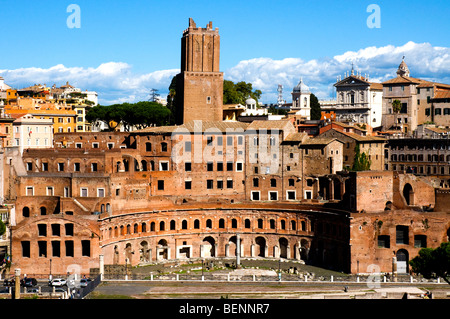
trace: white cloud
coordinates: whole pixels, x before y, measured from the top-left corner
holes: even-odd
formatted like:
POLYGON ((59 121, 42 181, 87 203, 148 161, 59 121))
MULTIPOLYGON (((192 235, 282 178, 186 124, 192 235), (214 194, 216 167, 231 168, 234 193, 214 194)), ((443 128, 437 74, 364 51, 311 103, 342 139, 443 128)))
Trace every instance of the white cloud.
POLYGON ((134 102, 142 100, 147 100, 149 97, 150 89, 155 88, 162 91, 167 91, 173 76, 179 72, 177 69, 157 71, 145 74, 137 74, 133 72, 132 68, 129 64, 122 62, 108 62, 100 65, 96 68, 69 67, 59 64, 46 69, 40 68, 24 68, 12 70, 0 70, 0 75, 4 77, 6 83, 11 86, 18 88, 22 88, 35 84, 45 84, 49 86, 55 85, 60 86, 67 82, 84 90, 88 90, 97 91, 99 95, 99 103, 108 104, 126 102, 134 102))
MULTIPOLYGON (((450 84, 450 47, 435 47, 428 43, 416 43, 411 41, 401 46, 388 45, 380 47, 373 46, 364 48, 357 51, 348 51, 330 58, 319 58, 306 61, 300 58, 293 57, 277 60, 266 57, 256 58, 239 62, 236 66, 224 71, 224 78, 235 82, 244 81, 252 83, 254 89, 260 89, 263 93, 262 102, 268 103, 277 101, 277 87, 280 83, 284 88, 283 98, 290 102, 292 88, 298 83, 300 78, 310 87, 312 92, 321 99, 326 99, 334 96, 334 84, 338 75, 342 77, 346 71, 350 71, 353 63, 356 70, 369 75, 371 80, 375 82, 381 82, 393 77, 404 55, 411 72, 411 76, 450 84)), ((162 97, 167 93, 172 77, 180 71, 178 69, 158 70, 150 73, 140 74, 128 63, 120 62, 106 62, 95 68, 69 67, 59 64, 46 69, 37 67, 8 70, 0 70, 0 75, 4 77, 6 83, 14 87, 22 88, 36 83, 61 86, 67 81, 83 90, 93 90, 98 92, 100 103, 107 104, 145 100, 149 98, 150 89, 154 88, 160 90, 162 97)))
POLYGON ((263 91, 263 102, 276 102, 276 92, 278 84, 283 85, 283 98, 290 102, 292 88, 297 84, 300 78, 310 87, 312 92, 321 99, 326 99, 334 96, 334 89, 333 85, 336 81, 337 76, 343 77, 346 71, 350 71, 353 63, 355 70, 370 76, 371 81, 380 82, 396 76, 396 71, 404 55, 412 76, 444 83, 450 83, 450 48, 444 47, 434 47, 428 43, 415 43, 411 41, 401 46, 388 45, 381 47, 372 46, 355 51, 349 51, 331 58, 314 59, 307 61, 294 58, 275 60, 268 58, 259 58, 243 61, 225 72, 225 78, 234 81, 244 81, 253 83, 253 87, 263 91))

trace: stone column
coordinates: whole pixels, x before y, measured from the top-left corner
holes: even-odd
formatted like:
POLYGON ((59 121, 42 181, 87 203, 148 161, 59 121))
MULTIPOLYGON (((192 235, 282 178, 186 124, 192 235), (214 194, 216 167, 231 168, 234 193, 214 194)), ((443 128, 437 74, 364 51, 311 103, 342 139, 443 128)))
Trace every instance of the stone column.
POLYGON ((239 232, 236 236, 236 267, 239 267, 240 263, 241 247, 240 235, 239 232))
POLYGON ((398 258, 394 257, 392 259, 392 268, 393 282, 397 282, 397 259, 398 258))
POLYGON ((101 254, 99 256, 99 266, 100 280, 103 280, 104 276, 104 256, 105 255, 101 254))
POLYGON ((22 269, 18 268, 16 269, 15 270, 15 299, 20 299, 20 276, 21 270, 22 269))

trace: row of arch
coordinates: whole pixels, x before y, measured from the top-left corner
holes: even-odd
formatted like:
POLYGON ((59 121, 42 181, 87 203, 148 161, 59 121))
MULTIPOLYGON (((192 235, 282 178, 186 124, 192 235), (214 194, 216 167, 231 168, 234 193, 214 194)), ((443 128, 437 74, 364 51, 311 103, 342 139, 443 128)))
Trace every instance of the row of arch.
POLYGON ((259 235, 249 238, 243 238, 233 235, 220 239, 213 236, 207 235, 199 239, 199 245, 192 245, 185 243, 176 245, 176 241, 165 237, 124 243, 123 245, 117 243, 112 247, 113 253, 112 264, 122 264, 126 263, 133 264, 174 259, 206 258, 229 257, 236 257, 238 253, 238 243, 240 246, 239 252, 241 257, 267 257, 304 260, 307 260, 310 248, 310 243, 309 239, 303 238, 291 238, 283 236, 278 236, 270 239, 265 235, 259 235))
MULTIPOLYGON (((199 229, 208 230, 213 229, 213 219, 207 218, 202 225, 200 217, 193 220, 190 228, 187 219, 182 219, 181 224, 177 228, 177 222, 173 219, 169 221, 161 220, 160 221, 128 223, 123 225, 110 226, 104 234, 104 238, 112 239, 127 235, 150 232, 174 231, 183 230, 201 230, 199 229)), ((219 229, 255 229, 295 231, 309 231, 307 220, 301 220, 299 223, 300 228, 299 229, 297 220, 285 218, 279 218, 278 223, 275 218, 270 218, 267 220, 259 218, 252 222, 251 218, 243 218, 243 222, 236 218, 232 218, 228 220, 224 218, 220 218, 217 222, 216 227, 219 229)))

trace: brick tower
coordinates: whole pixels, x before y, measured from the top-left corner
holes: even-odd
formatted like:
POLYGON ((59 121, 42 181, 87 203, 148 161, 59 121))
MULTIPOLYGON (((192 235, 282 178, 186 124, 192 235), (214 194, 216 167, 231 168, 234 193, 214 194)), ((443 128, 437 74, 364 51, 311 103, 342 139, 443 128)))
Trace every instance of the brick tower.
POLYGON ((217 27, 214 31, 211 22, 204 28, 197 28, 195 23, 191 17, 189 20, 189 27, 183 33, 181 44, 181 72, 177 76, 177 83, 176 112, 177 124, 182 124, 194 120, 223 121, 223 73, 219 71, 220 45, 220 38, 217 27))

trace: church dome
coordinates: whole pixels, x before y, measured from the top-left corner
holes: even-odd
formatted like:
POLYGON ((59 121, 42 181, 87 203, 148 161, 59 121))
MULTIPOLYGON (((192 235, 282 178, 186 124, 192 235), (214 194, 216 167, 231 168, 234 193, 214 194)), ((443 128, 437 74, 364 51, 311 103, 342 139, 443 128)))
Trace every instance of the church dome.
POLYGON ((249 98, 245 101, 246 105, 251 105, 256 104, 256 100, 252 98, 249 98))
POLYGON ((300 81, 297 85, 297 86, 294 87, 293 92, 300 92, 298 93, 310 92, 309 89, 309 87, 305 84, 304 83, 301 78, 300 81))

